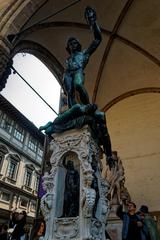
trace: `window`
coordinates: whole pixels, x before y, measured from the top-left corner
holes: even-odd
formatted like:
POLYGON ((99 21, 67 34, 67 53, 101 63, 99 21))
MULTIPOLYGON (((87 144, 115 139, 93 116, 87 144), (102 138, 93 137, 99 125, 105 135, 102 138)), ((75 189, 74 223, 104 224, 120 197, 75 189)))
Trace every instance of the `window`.
POLYGON ((36 210, 36 202, 33 202, 32 200, 30 207, 31 211, 35 212, 36 210))
POLYGON ((14 135, 13 135, 18 141, 23 142, 24 138, 24 130, 20 127, 16 127, 15 132, 14 130, 14 135))
POLYGON ((18 168, 18 164, 20 160, 18 156, 16 155, 10 155, 10 159, 7 172, 7 177, 12 180, 16 180, 17 172, 18 168))
POLYGON ((37 143, 34 139, 30 137, 28 144, 28 148, 34 152, 36 152, 37 147, 37 143))
POLYGON ((5 113, 2 117, 1 127, 6 131, 6 132, 11 133, 12 129, 12 121, 5 113))
POLYGON ((38 148, 38 153, 37 151, 38 156, 42 158, 43 154, 43 150, 40 148, 38 148))
POLYGON ((2 192, 1 195, 1 199, 6 202, 9 202, 10 200, 10 194, 6 192, 2 192))
POLYGON ((16 171, 17 163, 11 160, 9 164, 8 173, 8 177, 12 179, 15 179, 15 175, 16 171))
POLYGON ((27 199, 23 199, 22 197, 21 202, 20 204, 22 206, 20 207, 27 208, 28 202, 28 200, 27 199))
POLYGON ((39 175, 36 176, 35 185, 35 190, 38 192, 39 185, 40 177, 39 175))
POLYGON ((27 168, 25 175, 25 184, 24 182, 25 186, 30 187, 32 178, 32 172, 28 169, 27 168))

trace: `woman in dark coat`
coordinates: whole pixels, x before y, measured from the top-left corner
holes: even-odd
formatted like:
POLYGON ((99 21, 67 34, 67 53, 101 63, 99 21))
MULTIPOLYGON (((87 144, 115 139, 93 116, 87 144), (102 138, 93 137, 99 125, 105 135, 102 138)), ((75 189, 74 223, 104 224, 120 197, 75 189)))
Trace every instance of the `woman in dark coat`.
POLYGON ((11 240, 21 240, 25 239, 25 234, 24 227, 26 223, 26 218, 27 216, 25 211, 21 211, 23 212, 20 212, 16 220, 15 219, 15 224, 16 224, 14 228, 14 231, 13 231, 11 240))

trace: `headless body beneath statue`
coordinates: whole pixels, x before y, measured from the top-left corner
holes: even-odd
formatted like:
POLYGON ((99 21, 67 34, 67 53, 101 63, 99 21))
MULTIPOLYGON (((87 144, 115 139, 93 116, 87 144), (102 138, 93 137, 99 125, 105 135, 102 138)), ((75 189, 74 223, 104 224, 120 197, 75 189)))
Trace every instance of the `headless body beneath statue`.
POLYGON ((85 105, 76 104, 71 108, 69 109, 65 112, 61 114, 55 119, 53 123, 52 122, 48 122, 45 126, 40 127, 40 130, 45 130, 46 134, 50 135, 53 133, 57 133, 64 132, 64 131, 76 128, 81 128, 85 125, 88 124, 91 128, 93 132, 95 139, 99 140, 98 141, 98 144, 103 146, 104 153, 105 153, 107 157, 107 161, 110 167, 114 166, 114 162, 112 158, 112 154, 110 137, 108 133, 108 130, 106 125, 106 121, 105 114, 97 109, 97 106, 93 104, 89 104, 85 105))

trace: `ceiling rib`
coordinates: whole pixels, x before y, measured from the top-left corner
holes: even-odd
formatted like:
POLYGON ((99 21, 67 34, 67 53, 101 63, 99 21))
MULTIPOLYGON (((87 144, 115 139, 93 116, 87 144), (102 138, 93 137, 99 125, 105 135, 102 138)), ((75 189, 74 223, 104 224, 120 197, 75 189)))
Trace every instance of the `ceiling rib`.
MULTIPOLYGON (((159 66, 160 66, 160 60, 159 60, 147 51, 131 41, 117 34, 113 34, 111 31, 104 29, 101 28, 101 30, 103 34, 108 36, 111 38, 112 34, 115 37, 113 38, 133 48, 144 55, 144 56, 148 58, 153 62, 159 66)), ((70 27, 84 29, 89 29, 89 26, 85 24, 72 22, 47 22, 49 23, 44 23, 37 26, 31 29, 27 30, 24 33, 23 31, 22 38, 23 38, 27 35, 32 33, 33 32, 37 30, 40 30, 45 28, 62 27, 70 27)), ((109 50, 108 48, 106 51, 109 50)))
POLYGON ((115 38, 120 41, 131 47, 139 52, 149 59, 157 65, 160 66, 160 60, 158 59, 147 51, 131 41, 119 35, 115 35, 117 36, 115 38))
POLYGON ((94 103, 96 101, 97 93, 101 77, 102 73, 108 57, 109 53, 110 50, 112 45, 115 38, 115 36, 120 26, 130 7, 134 0, 128 0, 121 12, 119 16, 111 33, 110 37, 103 55, 102 59, 97 76, 93 93, 92 102, 94 103))
POLYGON ((156 87, 148 87, 150 88, 146 88, 136 89, 123 94, 117 97, 104 106, 101 110, 104 112, 105 112, 115 104, 120 101, 128 97, 133 96, 138 94, 151 93, 160 93, 160 88, 156 87))
MULTIPOLYGON (((18 39, 23 38, 29 34, 30 34, 38 30, 44 29, 46 28, 67 27, 77 28, 84 29, 90 29, 90 27, 86 24, 74 22, 67 22, 59 21, 57 22, 47 22, 40 24, 39 24, 36 26, 31 27, 18 34, 18 36, 16 40, 20 40, 18 39)), ((111 35, 111 31, 105 30, 107 29, 101 29, 102 33, 103 33, 109 36, 111 35)))
POLYGON ((27 27, 27 25, 33 16, 35 16, 37 12, 41 9, 47 4, 49 0, 47 0, 41 4, 36 10, 28 19, 21 28, 20 32, 21 31, 23 31, 25 27, 26 25, 27 27))

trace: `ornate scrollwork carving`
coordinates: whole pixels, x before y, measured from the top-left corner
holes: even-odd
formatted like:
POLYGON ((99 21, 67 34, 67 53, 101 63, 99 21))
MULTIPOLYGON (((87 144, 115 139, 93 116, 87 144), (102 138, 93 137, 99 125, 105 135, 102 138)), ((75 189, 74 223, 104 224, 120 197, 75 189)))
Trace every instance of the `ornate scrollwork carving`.
POLYGON ((50 211, 52 207, 53 203, 53 194, 51 193, 47 193, 42 197, 41 202, 41 209, 44 217, 46 221, 46 223, 48 222, 49 218, 50 211))
POLYGON ((53 168, 54 168, 60 164, 61 164, 61 160, 63 155, 67 152, 71 151, 77 153, 78 157, 81 162, 82 170, 84 172, 87 170, 91 170, 92 155, 94 154, 98 155, 98 148, 94 142, 94 146, 92 145, 94 141, 92 140, 90 132, 89 133, 88 128, 84 127, 82 132, 81 130, 77 135, 73 134, 69 134, 69 135, 64 134, 64 137, 59 138, 59 136, 57 136, 53 135, 54 139, 51 141, 50 148, 53 152, 50 160, 52 167, 53 168))
POLYGON ((91 232, 92 238, 90 239, 94 240, 98 240, 102 239, 102 223, 98 220, 93 220, 92 223, 91 228, 91 232))
MULTIPOLYGON (((108 190, 109 189, 107 180, 101 177, 101 173, 99 159, 99 147, 92 137, 91 132, 88 126, 86 126, 79 130, 66 131, 65 133, 57 134, 53 134, 53 139, 50 145, 50 149, 52 153, 50 160, 52 167, 50 173, 46 173, 44 177, 44 187, 47 192, 45 196, 42 198, 41 207, 47 223, 49 223, 48 228, 49 233, 56 239, 78 239, 79 235, 79 226, 81 229, 81 233, 84 239, 104 239, 104 226, 105 226, 109 210, 109 202, 107 198, 108 190), (63 186, 66 172, 64 166, 64 160, 67 161, 66 159, 73 161, 69 158, 70 154, 74 156, 73 163, 75 159, 79 160, 80 172, 79 172, 81 181, 80 188, 80 203, 79 210, 80 212, 79 217, 75 218, 73 216, 69 217, 61 212, 60 208, 57 213, 54 210, 56 206, 60 206, 63 210, 64 204, 63 200, 57 204, 57 186, 62 186, 62 194, 64 194, 63 186), (97 191, 92 184, 95 177, 97 178, 97 191), (57 185, 61 176, 60 185, 57 185), (100 192, 98 198, 96 192, 100 192), (95 164, 96 168, 93 168, 95 164), (93 237, 93 232, 95 232, 93 237), (96 218, 96 221, 93 223, 96 218)), ((50 239, 48 233, 46 240, 50 239)))
POLYGON ((84 175, 84 186, 82 190, 82 194, 81 203, 83 213, 85 217, 92 217, 93 213, 93 208, 95 204, 96 193, 94 189, 92 188, 91 187, 91 186, 93 179, 92 173, 87 173, 85 177, 84 175))
POLYGON ((58 237, 56 238, 61 240, 65 239, 63 240, 69 239, 67 240, 72 239, 76 239, 76 236, 78 239, 79 229, 79 222, 78 218, 73 218, 65 219, 67 218, 63 218, 61 219, 56 219, 55 222, 55 230, 54 228, 55 236, 58 237))
POLYGON ((108 199, 107 196, 109 188, 109 184, 108 183, 104 178, 100 177, 99 179, 100 185, 100 197, 97 205, 96 218, 102 223, 106 224, 108 213, 109 215, 110 208, 110 204, 108 199))

